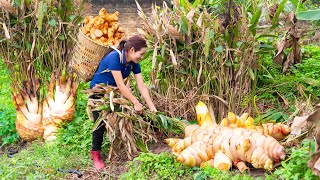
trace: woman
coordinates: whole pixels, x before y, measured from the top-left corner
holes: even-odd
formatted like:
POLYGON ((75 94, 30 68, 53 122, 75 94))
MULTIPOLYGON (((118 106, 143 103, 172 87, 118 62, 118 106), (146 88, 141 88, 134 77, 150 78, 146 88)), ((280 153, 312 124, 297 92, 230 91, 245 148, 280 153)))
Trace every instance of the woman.
MULTIPOLYGON (((119 50, 115 50, 111 52, 106 56, 102 59, 91 81, 90 88, 92 88, 97 84, 102 83, 113 86, 117 86, 122 95, 126 98, 133 103, 135 111, 140 114, 142 110, 142 104, 138 100, 131 92, 124 83, 124 79, 128 77, 132 71, 136 80, 136 83, 141 95, 144 99, 148 107, 152 111, 157 111, 157 110, 143 81, 141 73, 141 69, 139 63, 143 55, 146 51, 147 44, 145 39, 137 35, 135 35, 128 39, 129 40, 124 40, 119 43, 119 50)), ((105 129, 105 126, 101 126, 92 133, 92 147, 91 154, 93 161, 95 169, 103 169, 105 165, 101 155, 101 146, 103 141, 103 137, 105 129)), ((98 118, 100 113, 93 111, 93 117, 95 122, 98 118)))

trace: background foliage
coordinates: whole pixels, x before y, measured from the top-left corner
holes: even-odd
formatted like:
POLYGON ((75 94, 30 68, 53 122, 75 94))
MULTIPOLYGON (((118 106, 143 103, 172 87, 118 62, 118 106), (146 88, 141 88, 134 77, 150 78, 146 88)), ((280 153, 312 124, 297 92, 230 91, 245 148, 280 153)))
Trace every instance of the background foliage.
MULTIPOLYGON (((30 144, 11 158, 8 157, 9 150, 17 142, 19 142, 19 138, 15 130, 15 110, 11 101, 10 94, 10 79, 9 72, 4 65, 0 62, 0 81, 2 82, 0 88, 0 122, 0 142, 1 150, 0 179, 19 179, 23 178, 32 179, 47 179, 66 178, 66 174, 58 171, 58 168, 66 170, 71 169, 84 170, 92 166, 89 154, 91 139, 91 134, 92 122, 89 120, 85 110, 86 106, 86 95, 80 91, 88 88, 88 84, 81 83, 78 90, 76 105, 77 112, 75 118, 72 122, 63 125, 58 134, 58 138, 56 143, 50 145, 37 142, 30 144)), ((311 104, 319 100, 320 90, 319 78, 320 74, 319 66, 320 50, 319 46, 313 45, 303 46, 303 58, 302 63, 294 66, 285 74, 281 74, 281 67, 273 64, 272 59, 274 54, 274 50, 273 46, 278 37, 260 37, 257 46, 263 46, 265 50, 259 59, 258 66, 253 66, 257 70, 249 78, 255 77, 256 90, 246 96, 243 96, 239 104, 234 104, 245 108, 255 100, 260 112, 263 118, 268 119, 273 119, 279 121, 287 121, 292 114, 296 111, 296 104, 308 103, 311 104)), ((132 162, 128 162, 129 171, 120 177, 123 179, 144 179, 150 177, 169 179, 252 179, 252 177, 228 172, 222 172, 212 168, 207 168, 202 170, 198 168, 189 168, 176 162, 173 156, 168 153, 155 154, 149 153, 143 153, 132 162)), ((318 179, 312 175, 306 164, 309 157, 308 152, 307 144, 304 143, 299 147, 288 149, 288 161, 282 162, 282 166, 271 174, 266 174, 266 179, 318 179)), ((152 54, 146 55, 147 57, 142 63, 144 79, 148 82, 151 81, 152 63, 153 59, 152 54)), ((207 1, 206 7, 213 5, 212 10, 219 9, 219 6, 224 5, 222 1, 207 1)), ((249 18, 253 19, 252 6, 247 6, 249 18)), ((217 52, 221 51, 222 44, 217 44, 213 49, 217 52)), ((104 154, 108 151, 108 141, 105 141, 103 148, 104 154)), ((307 8, 312 7, 318 7, 318 4, 311 4, 311 0, 307 0, 308 4, 307 8)), ((176 68, 176 74, 188 75, 183 72, 179 72, 176 68)), ((173 68, 169 64, 165 72, 173 68)), ((156 56, 157 60, 161 60, 161 56, 156 56)), ((185 24, 181 20, 179 26, 185 24)), ((243 45, 235 46, 237 49, 243 45)), ((180 82, 179 78, 173 78, 180 82)), ((225 33, 221 36, 226 37, 225 33)), ((254 31, 254 27, 250 32, 254 31)), ((154 49, 148 50, 152 52, 154 49)))

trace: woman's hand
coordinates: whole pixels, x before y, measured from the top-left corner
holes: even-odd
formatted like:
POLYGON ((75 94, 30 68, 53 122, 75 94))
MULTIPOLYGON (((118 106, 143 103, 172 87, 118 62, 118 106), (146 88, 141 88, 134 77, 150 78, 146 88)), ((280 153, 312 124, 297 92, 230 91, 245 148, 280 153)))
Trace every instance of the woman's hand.
POLYGON ((134 108, 135 110, 139 115, 142 111, 142 105, 138 100, 135 104, 134 102, 134 108))

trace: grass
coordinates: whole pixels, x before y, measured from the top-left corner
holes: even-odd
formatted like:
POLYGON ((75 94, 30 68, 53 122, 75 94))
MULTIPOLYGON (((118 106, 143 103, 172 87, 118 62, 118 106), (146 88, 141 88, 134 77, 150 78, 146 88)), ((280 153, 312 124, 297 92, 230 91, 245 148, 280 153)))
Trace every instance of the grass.
MULTIPOLYGON (((262 111, 266 112, 271 110, 280 112, 286 114, 285 117, 289 117, 288 114, 292 114, 296 110, 295 106, 296 102, 311 102, 311 105, 313 105, 319 100, 320 94, 320 60, 319 62, 320 54, 320 46, 307 45, 302 47, 303 56, 302 63, 292 66, 287 73, 283 74, 281 71, 281 66, 273 64, 271 55, 266 56, 263 60, 261 71, 258 76, 259 78, 257 88, 257 102, 266 106, 267 106, 267 109, 263 109, 262 111)), ((278 121, 285 121, 289 119, 283 118, 279 118, 278 121)))
POLYGON ((0 59, 0 83, 1 81, 0 88, 0 103, 2 104, 0 107, 0 138, 1 136, 0 143, 0 147, 9 144, 16 142, 17 142, 18 138, 18 134, 15 129, 15 109, 13 103, 11 99, 11 92, 9 79, 10 75, 4 64, 2 63, 2 59, 0 59))
POLYGON ((33 142, 32 145, 16 154, 11 158, 10 158, 5 155, 0 156, 1 160, 0 171, 0 179, 55 179, 64 177, 66 174, 58 170, 66 170, 73 169, 78 170, 84 167, 89 165, 88 157, 88 153, 79 152, 73 151, 66 146, 62 147, 55 144, 46 144, 33 142))

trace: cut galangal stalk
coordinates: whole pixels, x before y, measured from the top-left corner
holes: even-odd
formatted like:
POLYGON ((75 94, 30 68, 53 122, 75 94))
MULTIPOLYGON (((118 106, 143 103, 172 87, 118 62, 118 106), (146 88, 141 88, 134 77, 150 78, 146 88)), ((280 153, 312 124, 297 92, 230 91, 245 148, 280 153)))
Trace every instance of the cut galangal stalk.
POLYGON ((47 97, 43 103, 43 121, 44 133, 43 137, 46 141, 50 141, 56 139, 56 133, 61 123, 70 121, 73 119, 75 112, 75 106, 76 92, 78 84, 73 76, 67 76, 66 74, 62 74, 62 76, 57 79, 53 73, 51 76, 47 97))
POLYGON ((39 99, 39 88, 40 86, 39 79, 31 76, 33 69, 28 68, 28 81, 24 81, 22 87, 20 88, 16 85, 12 85, 12 99, 15 106, 16 112, 16 129, 19 135, 23 140, 28 141, 32 141, 38 138, 42 138, 43 134, 42 117, 42 104, 39 99))

